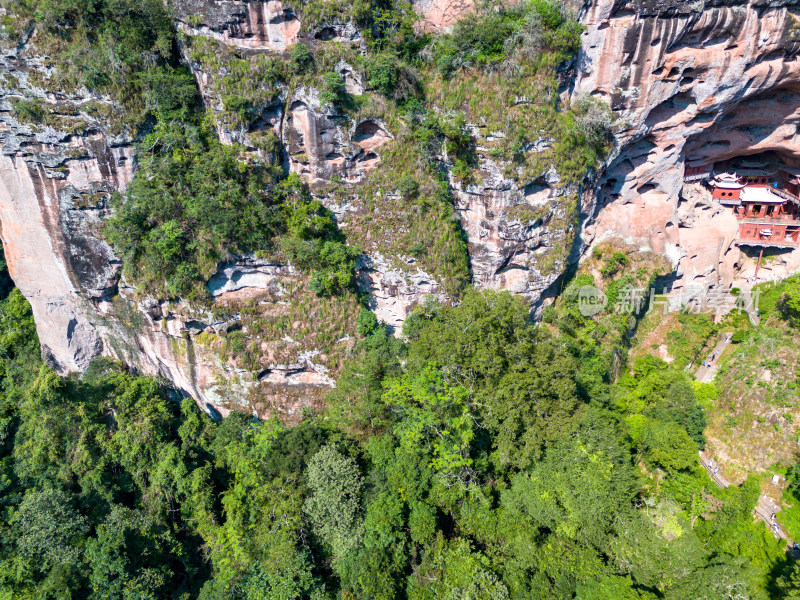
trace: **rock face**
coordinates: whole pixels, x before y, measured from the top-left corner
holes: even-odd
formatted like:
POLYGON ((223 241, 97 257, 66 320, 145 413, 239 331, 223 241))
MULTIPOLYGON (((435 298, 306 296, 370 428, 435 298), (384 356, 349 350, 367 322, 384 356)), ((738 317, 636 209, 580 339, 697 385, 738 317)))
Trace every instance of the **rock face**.
MULTIPOLYGON (((737 278, 753 275, 753 259, 731 243, 737 228, 728 211, 702 200, 704 193, 695 186, 683 186, 684 165, 690 160, 707 164, 769 150, 780 153, 786 162, 794 164, 800 148, 797 126, 799 117, 800 66, 797 57, 800 41, 796 24, 797 1, 722 1, 710 2, 630 1, 595 0, 584 12, 586 28, 572 96, 591 94, 609 101, 619 121, 616 151, 599 177, 594 195, 584 198, 584 209, 591 218, 582 236, 587 244, 617 237, 625 242, 669 256, 676 268, 675 291, 688 286, 729 287, 737 278)), ((789 269, 798 262, 795 253, 781 252, 777 262, 789 269)), ((772 274, 776 277, 790 273, 777 268, 772 274)))
MULTIPOLYGON (((777 0, 682 2, 675 0, 594 0, 581 15, 587 28, 570 93, 574 99, 589 93, 610 103, 618 118, 616 150, 596 178, 584 188, 561 186, 555 171, 544 172, 531 181, 515 181, 480 143, 493 133, 478 134, 476 178, 466 183, 457 179, 447 156, 440 161, 448 175, 455 211, 467 241, 472 278, 477 287, 509 290, 537 303, 568 266, 593 244, 614 239, 667 256, 676 269, 672 288, 741 286, 740 279, 752 275, 754 260, 734 244, 736 221, 729 211, 712 202, 703 185, 683 183, 684 164, 691 159, 708 163, 770 150, 792 161, 800 149, 800 61, 796 60, 800 44, 793 14, 799 3, 777 0), (580 205, 581 223, 572 217, 580 205)), ((119 279, 119 262, 100 233, 112 193, 124 190, 134 173, 135 157, 130 141, 113 133, 88 105, 109 106, 106 99, 40 87, 48 68, 24 42, 0 55, 0 233, 13 279, 32 305, 44 353, 61 372, 82 371, 99 353, 118 357, 143 372, 162 376, 208 408, 223 414, 233 408, 263 415, 277 409, 290 417, 319 402, 350 346, 355 305, 322 305, 305 293, 304 277, 289 266, 247 256, 221 267, 208 283, 214 306, 205 310, 145 297, 119 279), (24 97, 46 103, 55 117, 39 125, 20 121, 11 104, 24 97)), ((206 105, 217 114, 221 139, 239 142, 260 153, 265 137, 275 136, 285 168, 300 175, 332 211, 346 235, 356 235, 372 209, 355 192, 385 165, 401 134, 367 109, 352 119, 321 102, 317 91, 307 86, 264 93, 260 116, 247 127, 227 121, 219 84, 229 71, 207 69, 184 44, 182 54, 197 77, 206 105)), ((179 27, 187 37, 213 41, 218 50, 251 56, 283 52, 293 43, 339 42, 353 55, 363 44, 357 29, 345 21, 311 26, 279 0, 182 0, 173 4, 179 27)), ((359 262, 359 282, 378 317, 399 332, 411 309, 429 295, 444 295, 443 285, 416 258, 390 250, 393 235, 404 233, 404 222, 362 234, 365 251, 359 262)), ((447 29, 473 2, 415 1, 424 30, 447 29)), ((777 253, 760 274, 778 278, 800 267, 800 251, 777 253)), ((348 94, 364 94, 368 86, 349 58, 331 67, 343 77, 348 94)), ((541 139, 524 151, 534 154, 546 150, 553 140, 541 139)), ((406 203, 397 192, 382 190, 382 202, 406 203)))
POLYGON ((60 229, 59 193, 63 187, 56 181, 48 181, 42 167, 29 164, 21 157, 1 156, 0 162, 0 219, 6 255, 11 275, 20 289, 31 302, 44 354, 62 370, 82 370, 101 351, 102 344, 97 334, 84 315, 86 301, 80 295, 69 268, 70 248, 60 229))
POLYGON ((300 21, 290 9, 286 9, 279 0, 255 0, 248 2, 216 2, 208 0, 185 0, 175 3, 177 17, 182 30, 191 35, 204 35, 240 49, 283 51, 288 46, 297 42, 301 26, 300 21))
MULTIPOLYGON (((434 279, 419 268, 402 270, 395 268, 378 252, 371 256, 365 254, 359 266, 361 289, 371 295, 370 307, 379 319, 391 327, 398 335, 401 331, 403 323, 410 313, 412 307, 419 303, 421 299, 430 295, 439 296, 439 287, 434 279)), ((406 260, 409 267, 413 268, 415 260, 406 260)))
POLYGON ((329 183, 335 177, 346 183, 357 183, 362 181, 366 172, 376 167, 380 160, 378 149, 393 138, 380 122, 368 118, 349 127, 343 127, 335 120, 335 116, 328 114, 320 107, 317 99, 299 95, 292 101, 285 127, 285 146, 288 154, 291 171, 300 174, 312 187, 329 183))
MULTIPOLYGON (((565 227, 566 217, 564 204, 553 202, 578 192, 569 188, 552 187, 545 181, 537 181, 521 188, 515 183, 499 176, 497 170, 491 169, 479 185, 455 186, 456 208, 468 240, 471 267, 475 284, 480 288, 506 290, 522 295, 532 303, 538 301, 542 295, 560 276, 566 264, 565 260, 546 268, 536 260, 560 244, 569 243, 570 227, 565 227)), ((492 163, 484 159, 484 171, 492 163)))
POLYGON ((5 52, 0 59, 0 72, 3 76, 0 97, 0 221, 5 252, 10 272, 17 285, 31 303, 44 353, 60 371, 82 370, 104 349, 102 337, 91 321, 94 304, 116 294, 119 264, 110 247, 98 235, 104 217, 108 214, 110 193, 124 189, 133 172, 133 154, 125 140, 106 135, 98 128, 98 122, 80 108, 91 99, 80 95, 54 97, 31 83, 32 74, 43 70, 40 63, 17 49, 5 52), (51 103, 57 124, 27 124, 13 116, 12 101, 21 100, 24 94, 51 103), (70 128, 82 129, 81 136, 64 132, 70 128))
POLYGON ((429 32, 449 28, 460 18, 465 14, 473 10, 475 3, 471 0, 417 0, 413 2, 415 10, 422 16, 419 26, 423 31, 429 32))

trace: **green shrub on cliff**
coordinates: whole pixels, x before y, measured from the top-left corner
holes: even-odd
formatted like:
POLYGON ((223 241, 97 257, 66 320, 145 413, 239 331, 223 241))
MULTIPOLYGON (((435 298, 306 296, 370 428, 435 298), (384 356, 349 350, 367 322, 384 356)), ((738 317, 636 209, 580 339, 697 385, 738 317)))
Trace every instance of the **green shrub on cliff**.
POLYGON ((494 68, 505 61, 521 56, 527 59, 534 59, 548 66, 555 67, 575 54, 580 47, 581 24, 571 18, 562 4, 554 0, 531 0, 512 7, 485 5, 481 11, 469 15, 455 23, 452 33, 440 37, 434 44, 434 62, 442 75, 449 76, 460 69, 477 68, 494 68))
POLYGON ((40 99, 36 98, 29 100, 13 100, 12 105, 13 113, 16 118, 22 122, 39 123, 45 119, 46 115, 46 111, 40 99))
POLYGON ((296 174, 291 174, 280 186, 287 192, 284 197, 283 212, 288 232, 281 240, 281 249, 290 262, 301 269, 312 272, 309 288, 321 296, 329 296, 350 289, 354 289, 355 279, 355 259, 361 253, 357 247, 347 245, 333 218, 331 211, 322 205, 320 201, 313 198, 296 174))
POLYGON ((84 2, 69 0, 3 0, 2 4, 18 22, 14 29, 19 36, 30 25, 35 25, 35 34, 31 43, 47 54, 54 67, 51 85, 59 89, 68 90, 81 86, 93 91, 109 95, 124 107, 129 122, 134 125, 141 124, 147 113, 145 96, 147 72, 173 61, 174 28, 165 3, 160 0, 88 0, 84 2))
POLYGON ((323 89, 320 93, 320 102, 323 106, 332 105, 342 100, 345 93, 345 82, 343 77, 338 72, 330 71, 323 74, 323 89))
POLYGON ((280 59, 265 55, 260 55, 249 59, 235 58, 229 61, 226 66, 227 74, 221 78, 218 84, 224 109, 220 116, 227 125, 233 128, 245 128, 261 114, 265 108, 278 98, 279 91, 278 82, 285 81, 287 74, 287 65, 280 59))
POLYGON ((123 258, 125 274, 145 289, 158 295, 203 297, 200 287, 215 270, 219 261, 233 254, 267 249, 280 224, 278 198, 274 191, 274 177, 266 166, 242 162, 238 147, 224 145, 201 126, 177 126, 162 123, 140 144, 139 169, 124 196, 116 199, 116 211, 106 229, 109 239, 123 258))
POLYGON ((178 121, 161 122, 140 144, 139 169, 124 195, 115 196, 115 213, 106 226, 106 235, 122 258, 126 276, 140 288, 159 297, 183 297, 200 302, 208 297, 204 284, 217 269, 220 262, 245 253, 270 253, 282 249, 286 257, 300 269, 312 272, 311 288, 321 295, 331 295, 353 287, 355 262, 359 250, 346 244, 329 211, 316 200, 295 174, 280 182, 280 171, 257 161, 244 162, 241 147, 222 144, 204 124, 178 126, 178 121))
POLYGON ((375 56, 370 62, 367 67, 367 72, 369 85, 381 93, 386 96, 391 96, 395 89, 397 83, 399 67, 396 60, 390 53, 383 53, 375 56))

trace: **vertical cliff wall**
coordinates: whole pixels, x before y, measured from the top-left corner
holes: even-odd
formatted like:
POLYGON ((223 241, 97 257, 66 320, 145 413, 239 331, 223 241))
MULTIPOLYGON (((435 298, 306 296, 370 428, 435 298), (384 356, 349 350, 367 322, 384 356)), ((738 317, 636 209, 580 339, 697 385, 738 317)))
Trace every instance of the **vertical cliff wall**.
MULTIPOLYGON (((572 95, 591 94, 610 103, 618 120, 617 148, 598 180, 595 195, 586 199, 587 224, 583 239, 588 243, 616 238, 670 256, 676 268, 675 290, 690 286, 728 288, 736 279, 753 274, 753 261, 732 242, 738 227, 728 210, 714 204, 696 185, 684 190, 683 174, 687 160, 711 165, 720 160, 768 151, 779 152, 790 165, 797 161, 800 139, 797 135, 800 101, 798 96, 800 33, 796 12, 799 4, 789 1, 714 2, 620 1, 597 0, 585 9, 583 18, 586 28, 572 95)), ((796 251, 776 254, 774 276, 784 276, 800 266, 796 251)))
POLYGON ((0 60, 0 226, 9 269, 14 281, 31 303, 45 356, 62 371, 82 370, 103 350, 103 340, 90 321, 94 305, 116 292, 118 263, 110 247, 97 235, 103 219, 109 213, 108 200, 112 192, 124 189, 133 172, 133 154, 126 141, 104 133, 98 121, 82 110, 90 99, 84 95, 51 94, 33 84, 34 75, 47 70, 38 58, 27 56, 23 46, 6 50, 0 60), (13 105, 20 101, 43 103, 54 110, 46 123, 29 123, 14 115, 13 105))

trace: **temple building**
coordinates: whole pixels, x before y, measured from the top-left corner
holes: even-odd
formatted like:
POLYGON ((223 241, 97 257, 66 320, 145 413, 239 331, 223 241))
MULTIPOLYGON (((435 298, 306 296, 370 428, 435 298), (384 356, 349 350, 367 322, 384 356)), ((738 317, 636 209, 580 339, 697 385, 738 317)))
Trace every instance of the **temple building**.
POLYGON ((712 197, 719 203, 730 206, 741 206, 741 201, 740 197, 742 191, 745 187, 745 183, 740 183, 739 179, 736 175, 728 173, 723 173, 715 176, 714 180, 709 184, 713 187, 712 197))
POLYGON ((736 242, 741 246, 784 248, 797 248, 800 231, 800 198, 797 194, 800 189, 799 172, 787 167, 771 172, 762 161, 742 160, 735 172, 725 172, 715 175, 710 182, 713 199, 723 205, 732 207, 739 222, 739 230, 736 242))
POLYGON ((696 161, 688 161, 685 166, 684 177, 684 181, 690 182, 692 181, 696 181, 707 178, 710 174, 710 169, 705 161, 696 161))

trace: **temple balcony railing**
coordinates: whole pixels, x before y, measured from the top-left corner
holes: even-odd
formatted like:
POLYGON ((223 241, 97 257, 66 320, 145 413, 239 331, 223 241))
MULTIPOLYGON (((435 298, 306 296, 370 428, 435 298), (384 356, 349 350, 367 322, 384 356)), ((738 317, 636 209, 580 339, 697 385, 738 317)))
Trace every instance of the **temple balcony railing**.
POLYGON ((706 172, 692 175, 684 175, 683 181, 687 183, 702 180, 711 177, 711 172, 710 171, 706 172))
POLYGON ((742 216, 737 214, 736 216, 739 223, 761 225, 767 227, 775 225, 795 225, 800 226, 800 218, 788 215, 784 215, 776 217, 766 217, 742 216))
POLYGON ((774 227, 778 225, 789 227, 795 226, 800 227, 800 222, 796 219, 771 219, 768 217, 760 217, 757 219, 753 217, 737 217, 737 221, 742 225, 758 225, 762 227, 774 227))
POLYGON ((781 248, 788 248, 792 249, 797 248, 799 244, 790 238, 788 238, 777 240, 766 238, 741 238, 737 237, 736 244, 742 246, 766 247, 781 248))

